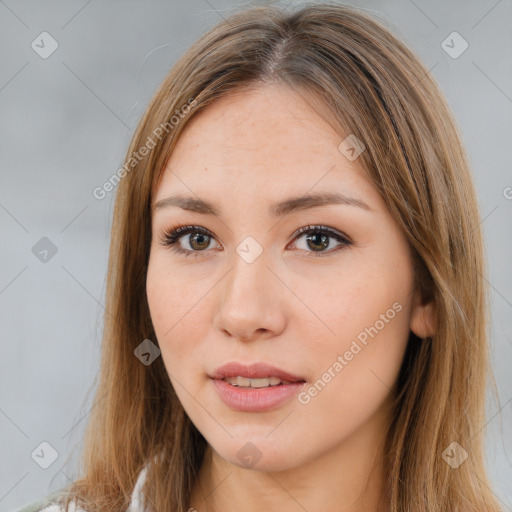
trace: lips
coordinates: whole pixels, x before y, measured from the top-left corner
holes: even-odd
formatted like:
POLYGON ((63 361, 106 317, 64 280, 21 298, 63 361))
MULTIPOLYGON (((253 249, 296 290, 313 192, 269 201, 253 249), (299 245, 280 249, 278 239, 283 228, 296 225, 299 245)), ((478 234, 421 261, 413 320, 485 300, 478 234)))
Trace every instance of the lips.
POLYGON ((227 377, 234 377, 238 376, 255 379, 261 378, 276 377, 283 381, 296 382, 305 382, 305 379, 301 376, 295 375, 277 367, 264 363, 255 363, 248 365, 236 362, 230 362, 217 368, 212 375, 210 375, 211 378, 221 380, 227 377))

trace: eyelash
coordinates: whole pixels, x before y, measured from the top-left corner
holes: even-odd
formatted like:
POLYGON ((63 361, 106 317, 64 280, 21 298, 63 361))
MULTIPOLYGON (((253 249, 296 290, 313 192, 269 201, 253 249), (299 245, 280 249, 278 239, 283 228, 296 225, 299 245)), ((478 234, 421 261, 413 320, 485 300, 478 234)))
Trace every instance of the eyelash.
MULTIPOLYGON (((195 233, 201 234, 209 237, 214 238, 212 233, 201 226, 189 225, 170 228, 163 232, 159 241, 164 247, 169 247, 174 251, 187 257, 190 255, 197 257, 206 250, 200 251, 186 250, 181 248, 177 242, 186 234, 195 233)), ((326 234, 342 243, 333 250, 316 252, 317 251, 306 251, 312 257, 322 257, 352 245, 353 243, 349 238, 333 229, 326 226, 316 225, 308 225, 299 229, 294 235, 294 240, 303 234, 318 233, 326 234)))

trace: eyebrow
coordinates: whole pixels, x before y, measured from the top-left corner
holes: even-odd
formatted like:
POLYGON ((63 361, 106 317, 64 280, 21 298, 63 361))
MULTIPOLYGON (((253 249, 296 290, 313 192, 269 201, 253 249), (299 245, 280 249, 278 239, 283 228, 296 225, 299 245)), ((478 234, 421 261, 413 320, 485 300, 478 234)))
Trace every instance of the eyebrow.
MULTIPOLYGON (((292 212, 322 206, 334 204, 349 205, 371 211, 369 205, 362 200, 354 197, 350 197, 339 193, 318 193, 289 198, 283 201, 270 206, 269 212, 272 217, 281 217, 292 212)), ((154 211, 174 206, 201 214, 219 216, 221 215, 221 210, 208 201, 199 198, 180 196, 171 196, 160 200, 152 205, 154 211)))

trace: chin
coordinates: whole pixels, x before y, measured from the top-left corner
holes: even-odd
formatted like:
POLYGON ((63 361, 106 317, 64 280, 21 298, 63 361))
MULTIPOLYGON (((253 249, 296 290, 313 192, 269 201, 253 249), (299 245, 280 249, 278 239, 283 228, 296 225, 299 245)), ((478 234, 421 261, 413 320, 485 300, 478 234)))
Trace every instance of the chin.
POLYGON ((277 439, 273 442, 267 438, 263 434, 260 436, 248 436, 241 440, 232 439, 228 441, 228 445, 215 450, 218 455, 229 463, 234 465, 242 469, 271 472, 283 471, 291 469, 305 462, 298 458, 298 451, 303 458, 305 452, 292 449, 285 446, 277 439))

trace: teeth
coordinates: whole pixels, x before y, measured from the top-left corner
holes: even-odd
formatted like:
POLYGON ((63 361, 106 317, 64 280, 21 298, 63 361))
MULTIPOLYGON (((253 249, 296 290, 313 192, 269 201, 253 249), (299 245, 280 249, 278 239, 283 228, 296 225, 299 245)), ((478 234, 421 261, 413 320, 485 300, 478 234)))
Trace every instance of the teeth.
POLYGON ((238 387, 246 387, 261 388, 271 386, 275 386, 281 384, 290 384, 290 381, 283 381, 279 378, 275 377, 263 378, 254 379, 239 376, 235 377, 226 377, 224 380, 230 384, 234 385, 238 387))

